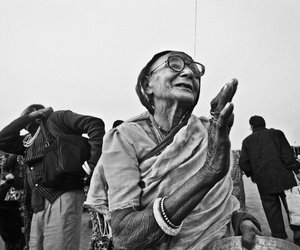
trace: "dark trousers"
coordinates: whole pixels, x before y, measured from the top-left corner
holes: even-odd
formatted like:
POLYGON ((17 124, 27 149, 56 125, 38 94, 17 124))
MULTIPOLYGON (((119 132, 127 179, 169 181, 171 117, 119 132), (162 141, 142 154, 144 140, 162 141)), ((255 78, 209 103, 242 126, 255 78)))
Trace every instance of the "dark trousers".
POLYGON ((5 243, 6 248, 4 249, 9 250, 22 250, 24 247, 25 239, 21 229, 23 225, 22 219, 21 218, 19 209, 19 205, 17 201, 0 201, 0 235, 5 243))
POLYGON ((11 186, 7 181, 5 184, 1 185, 0 190, 0 235, 5 243, 5 250, 21 250, 24 248, 25 240, 24 235, 22 232, 23 221, 22 220, 19 208, 20 206, 17 201, 6 201, 4 200, 7 193, 11 186))
MULTIPOLYGON (((269 225, 271 230, 271 234, 272 236, 278 238, 285 239, 287 238, 282 211, 281 206, 281 201, 283 205, 288 216, 289 218, 287 207, 285 196, 285 192, 275 193, 265 193, 259 192, 260 194, 261 199, 263 208, 269 225)), ((300 230, 300 226, 294 226, 290 225, 291 230, 296 231, 300 230)))

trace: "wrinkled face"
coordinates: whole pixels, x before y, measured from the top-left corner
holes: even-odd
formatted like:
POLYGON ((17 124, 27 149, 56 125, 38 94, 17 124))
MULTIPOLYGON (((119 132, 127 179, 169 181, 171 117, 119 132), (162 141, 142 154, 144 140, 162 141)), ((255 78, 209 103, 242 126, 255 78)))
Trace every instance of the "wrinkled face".
POLYGON ((146 89, 146 93, 153 96, 154 105, 159 102, 174 103, 179 103, 184 106, 189 108, 194 106, 197 98, 198 93, 200 89, 200 79, 195 77, 193 72, 187 64, 181 72, 177 72, 171 69, 165 61, 171 56, 179 56, 188 64, 193 61, 190 57, 183 53, 176 52, 172 52, 165 55, 158 59, 151 67, 150 72, 154 70, 149 79, 148 87, 146 89))

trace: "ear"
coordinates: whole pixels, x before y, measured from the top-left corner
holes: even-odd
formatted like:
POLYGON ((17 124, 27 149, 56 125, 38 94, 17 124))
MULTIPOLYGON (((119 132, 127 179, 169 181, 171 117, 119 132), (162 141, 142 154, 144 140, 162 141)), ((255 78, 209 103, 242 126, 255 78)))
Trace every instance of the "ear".
POLYGON ((148 84, 145 89, 145 93, 148 95, 149 95, 153 94, 153 90, 152 89, 151 84, 148 84))
POLYGON ((151 82, 149 82, 149 77, 145 76, 143 79, 142 84, 144 90, 147 95, 151 95, 153 93, 152 89, 151 85, 152 86, 151 82))

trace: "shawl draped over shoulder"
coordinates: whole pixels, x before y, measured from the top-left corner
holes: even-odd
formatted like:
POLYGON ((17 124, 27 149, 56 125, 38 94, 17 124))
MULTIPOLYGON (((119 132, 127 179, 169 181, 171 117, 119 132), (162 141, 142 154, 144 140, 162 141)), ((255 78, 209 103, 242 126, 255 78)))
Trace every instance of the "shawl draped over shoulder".
MULTIPOLYGON (((191 115, 187 124, 178 131, 172 143, 165 148, 160 154, 152 157, 139 164, 139 160, 158 144, 149 137, 146 130, 136 122, 132 121, 125 122, 105 135, 103 145, 102 155, 94 171, 85 206, 91 207, 103 214, 109 220, 111 211, 131 207, 138 207, 142 209, 152 204, 156 198, 170 195, 198 171, 202 168, 206 159, 208 138, 207 129, 209 120, 191 115)), ((234 235, 231 223, 231 217, 233 212, 239 209, 239 203, 236 198, 232 196, 232 180, 229 171, 227 175, 221 180, 207 193, 203 199, 184 220, 180 233, 169 241, 153 249, 201 249, 214 240, 234 235)))

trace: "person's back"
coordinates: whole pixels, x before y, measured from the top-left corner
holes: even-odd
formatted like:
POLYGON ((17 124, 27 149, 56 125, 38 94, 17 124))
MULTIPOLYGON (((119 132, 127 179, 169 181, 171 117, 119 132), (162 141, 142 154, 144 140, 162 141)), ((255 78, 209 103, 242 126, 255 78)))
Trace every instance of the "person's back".
MULTIPOLYGON (((290 147, 284 143, 284 135, 282 131, 274 129, 268 129, 264 127, 253 129, 253 133, 246 138, 243 143, 244 150, 247 150, 247 160, 249 163, 251 170, 251 175, 249 171, 245 170, 245 174, 252 177, 252 180, 257 184, 259 189, 266 192, 279 192, 296 185, 294 178, 293 173, 285 167, 282 157, 281 150, 283 150, 283 146, 290 147)), ((243 165, 245 160, 244 152, 241 153, 240 164, 243 165)))
MULTIPOLYGON (((298 173, 300 168, 300 163, 296 161, 291 147, 282 131, 275 129, 267 129, 264 118, 260 116, 252 116, 249 121, 253 133, 243 140, 241 153, 239 161, 240 166, 247 176, 252 178, 252 179, 257 185, 262 203, 262 205, 270 227, 272 236, 278 238, 286 239, 287 237, 282 212, 282 204, 287 209, 284 190, 285 190, 297 185, 293 171, 298 173)), ((289 226, 294 233, 294 242, 298 245, 300 245, 300 227, 291 225, 289 226)))

